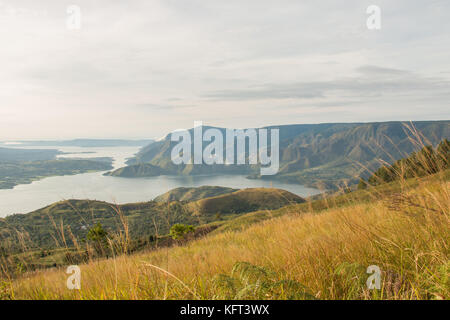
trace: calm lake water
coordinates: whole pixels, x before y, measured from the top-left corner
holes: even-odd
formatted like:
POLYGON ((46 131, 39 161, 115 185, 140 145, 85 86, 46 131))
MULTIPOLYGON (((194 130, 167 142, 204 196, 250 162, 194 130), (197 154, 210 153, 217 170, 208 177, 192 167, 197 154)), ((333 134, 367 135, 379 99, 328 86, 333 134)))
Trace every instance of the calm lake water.
MULTIPOLYGON (((103 172, 97 172, 66 176, 49 177, 29 184, 19 185, 12 189, 0 190, 0 218, 15 213, 26 213, 46 206, 54 202, 66 199, 82 199, 101 200, 120 204, 134 202, 148 201, 174 188, 181 187, 195 187, 207 185, 237 188, 272 187, 283 189, 304 197, 318 194, 319 190, 305 187, 301 185, 284 183, 276 181, 246 179, 245 176, 229 175, 180 177, 176 176, 164 176, 144 178, 126 178, 103 176, 103 172)), ((138 151, 140 147, 110 147, 98 148, 60 147, 49 147, 47 148, 73 153, 69 155, 63 155, 59 157, 80 157, 84 158, 99 157, 112 157, 114 161, 113 166, 117 168, 124 166, 127 158, 131 157, 138 151)))

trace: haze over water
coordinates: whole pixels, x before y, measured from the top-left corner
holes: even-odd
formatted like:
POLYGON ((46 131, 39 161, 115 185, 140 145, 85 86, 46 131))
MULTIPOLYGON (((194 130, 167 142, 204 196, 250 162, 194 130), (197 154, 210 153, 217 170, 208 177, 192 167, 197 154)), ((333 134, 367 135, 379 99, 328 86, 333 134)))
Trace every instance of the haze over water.
MULTIPOLYGON (((85 199, 106 201, 121 204, 125 203, 149 201, 157 196, 177 187, 195 187, 207 185, 237 188, 272 187, 283 189, 304 197, 319 193, 319 190, 296 184, 290 184, 277 181, 246 179, 246 176, 234 175, 200 176, 164 176, 144 178, 128 178, 103 176, 103 172, 88 173, 73 175, 50 177, 28 184, 19 185, 11 189, 0 189, 0 218, 15 213, 27 213, 46 206, 58 201, 69 199, 85 199)), ((50 149, 55 149, 72 153, 68 155, 63 155, 59 157, 80 157, 84 158, 99 157, 112 157, 114 161, 113 166, 117 168, 124 166, 127 158, 131 157, 138 151, 140 147, 98 147, 92 148, 70 147, 44 147, 50 149)))

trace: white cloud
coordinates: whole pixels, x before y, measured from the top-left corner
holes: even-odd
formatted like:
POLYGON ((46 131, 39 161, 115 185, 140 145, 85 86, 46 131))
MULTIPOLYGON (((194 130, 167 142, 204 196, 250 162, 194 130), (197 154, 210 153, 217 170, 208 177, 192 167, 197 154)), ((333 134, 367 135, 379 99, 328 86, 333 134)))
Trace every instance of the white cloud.
POLYGON ((163 135, 176 128, 192 126, 195 119, 210 125, 252 127, 272 124, 314 122, 447 119, 450 115, 448 106, 450 69, 450 22, 447 17, 450 7, 449 1, 377 1, 382 11, 382 30, 372 31, 366 29, 366 7, 373 3, 357 0, 300 1, 296 0, 270 1, 166 0, 100 1, 78 0, 72 1, 82 9, 82 29, 77 31, 66 30, 66 3, 56 0, 0 0, 0 139, 92 137, 150 137, 163 135))

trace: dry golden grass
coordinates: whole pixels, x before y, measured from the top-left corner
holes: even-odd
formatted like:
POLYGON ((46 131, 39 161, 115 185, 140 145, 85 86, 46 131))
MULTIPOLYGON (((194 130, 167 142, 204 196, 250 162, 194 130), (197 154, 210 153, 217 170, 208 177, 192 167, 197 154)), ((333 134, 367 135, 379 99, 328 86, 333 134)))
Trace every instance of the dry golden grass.
POLYGON ((182 246, 128 256, 124 255, 111 259, 92 262, 82 266, 81 290, 68 290, 66 286, 67 275, 64 269, 43 271, 26 275, 21 279, 0 285, 0 297, 18 299, 178 299, 257 298, 276 299, 299 298, 292 293, 297 290, 280 285, 265 288, 261 283, 294 283, 303 285, 311 298, 326 299, 449 299, 449 208, 450 202, 449 181, 438 178, 431 181, 426 179, 410 190, 403 190, 400 202, 390 197, 369 203, 352 203, 342 208, 331 208, 319 214, 312 212, 304 214, 291 213, 251 226, 244 230, 213 235, 182 246), (259 267, 270 275, 270 279, 264 282, 257 275, 255 280, 231 273, 234 265, 244 261, 259 267), (382 271, 382 290, 368 290, 366 286, 368 265, 378 265, 382 271), (235 284, 228 286, 218 281, 221 277, 235 284))

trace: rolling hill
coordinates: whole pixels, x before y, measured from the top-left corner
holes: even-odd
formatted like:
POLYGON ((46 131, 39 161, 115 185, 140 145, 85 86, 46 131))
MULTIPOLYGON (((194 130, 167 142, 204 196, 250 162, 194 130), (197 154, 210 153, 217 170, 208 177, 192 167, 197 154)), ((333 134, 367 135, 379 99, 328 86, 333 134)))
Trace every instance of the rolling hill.
POLYGON ((287 191, 273 188, 248 188, 230 193, 198 200, 187 204, 187 207, 196 215, 200 215, 217 213, 224 214, 247 212, 254 211, 262 209, 267 210, 271 210, 280 208, 289 204, 296 204, 305 202, 305 199, 298 196, 287 191))
POLYGON ((0 247, 7 248, 11 251, 19 251, 25 243, 28 248, 55 248, 75 245, 74 238, 78 241, 85 239, 89 229, 98 223, 102 224, 106 230, 112 233, 119 233, 124 231, 123 218, 127 220, 127 230, 134 239, 166 234, 174 223, 182 223, 196 226, 224 219, 229 219, 241 214, 256 210, 263 210, 276 209, 294 203, 300 203, 306 200, 284 190, 263 188, 238 190, 216 187, 200 187, 182 191, 177 189, 159 197, 161 201, 169 195, 174 194, 180 196, 180 201, 162 202, 154 201, 117 205, 101 201, 85 200, 67 200, 58 202, 41 209, 25 214, 15 214, 0 219, 0 247), (220 196, 208 197, 220 193, 220 196), (186 201, 181 199, 191 199, 186 201))

